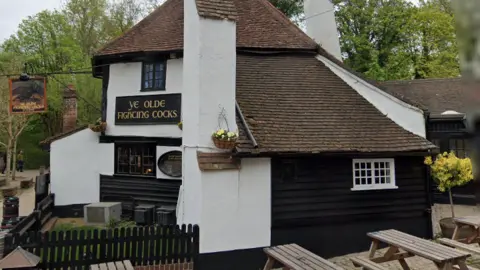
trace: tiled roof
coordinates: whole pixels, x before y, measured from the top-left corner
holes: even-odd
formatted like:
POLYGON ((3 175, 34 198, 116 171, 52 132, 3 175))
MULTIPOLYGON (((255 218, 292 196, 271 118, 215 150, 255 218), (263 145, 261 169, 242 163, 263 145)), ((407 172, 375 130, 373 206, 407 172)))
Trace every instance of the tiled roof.
POLYGON ((223 20, 223 19, 235 21, 238 15, 233 0, 195 0, 198 12, 199 15, 203 17, 223 20))
POLYGON ((439 114, 449 110, 465 113, 472 107, 480 107, 480 102, 479 95, 475 93, 480 93, 480 87, 474 85, 459 78, 450 78, 448 79, 429 79, 402 81, 391 81, 382 83, 386 91, 392 94, 400 95, 419 103, 426 107, 431 114, 439 114))
POLYGON ((435 148, 429 141, 404 129, 385 116, 328 68, 313 55, 241 55, 237 55, 237 100, 258 145, 258 152, 303 153, 340 152, 394 152, 421 151, 435 148))
MULTIPOLYGON (((317 44, 285 16, 266 0, 228 0, 234 3, 237 15, 237 47, 242 48, 301 50, 313 50, 317 49, 317 44)), ((168 0, 148 16, 129 30, 122 36, 109 43, 97 52, 96 56, 141 52, 163 52, 183 50, 184 18, 184 11, 183 0, 168 0)), ((219 0, 197 0, 198 11, 205 16, 233 16, 232 5, 218 5, 219 0)))

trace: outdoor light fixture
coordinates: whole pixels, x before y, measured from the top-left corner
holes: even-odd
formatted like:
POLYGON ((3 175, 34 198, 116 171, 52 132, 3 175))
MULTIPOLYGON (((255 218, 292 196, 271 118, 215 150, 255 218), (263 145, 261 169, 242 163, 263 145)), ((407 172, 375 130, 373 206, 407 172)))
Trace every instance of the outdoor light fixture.
POLYGON ((29 75, 27 73, 27 63, 24 63, 24 72, 20 75, 19 80, 22 81, 29 81, 30 79, 29 75))

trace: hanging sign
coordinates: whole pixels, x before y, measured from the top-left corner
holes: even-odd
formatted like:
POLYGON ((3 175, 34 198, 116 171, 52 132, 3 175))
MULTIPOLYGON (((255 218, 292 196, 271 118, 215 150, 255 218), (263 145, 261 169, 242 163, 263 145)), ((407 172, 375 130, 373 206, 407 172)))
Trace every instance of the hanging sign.
POLYGON ((115 118, 115 125, 131 125, 166 124, 178 124, 181 120, 181 94, 163 94, 159 95, 151 95, 116 97, 115 118))
POLYGON ((158 163, 157 165, 161 172, 168 176, 175 177, 181 177, 182 175, 182 152, 180 151, 172 151, 164 154, 159 158, 158 163))
POLYGON ((47 112, 46 82, 46 78, 31 78, 28 80, 24 81, 17 79, 9 79, 10 93, 10 112, 13 114, 26 114, 47 112))

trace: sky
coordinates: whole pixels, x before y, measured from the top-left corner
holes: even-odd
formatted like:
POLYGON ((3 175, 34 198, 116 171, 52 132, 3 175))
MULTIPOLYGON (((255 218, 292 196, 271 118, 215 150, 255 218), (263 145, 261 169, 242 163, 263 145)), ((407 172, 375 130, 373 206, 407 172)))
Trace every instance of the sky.
MULTIPOLYGON (((19 24, 20 24, 22 20, 39 12, 46 9, 52 10, 61 8, 62 0, 0 0, 0 43, 2 42, 11 35, 15 33, 19 24)), ((413 2, 418 2, 418 0, 409 0, 413 2)))

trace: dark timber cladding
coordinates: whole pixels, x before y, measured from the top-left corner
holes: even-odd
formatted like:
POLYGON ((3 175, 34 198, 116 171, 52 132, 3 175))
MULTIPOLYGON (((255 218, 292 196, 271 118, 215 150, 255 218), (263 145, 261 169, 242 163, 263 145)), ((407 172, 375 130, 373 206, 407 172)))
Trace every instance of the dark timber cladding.
POLYGON ((181 184, 181 180, 161 179, 143 177, 123 176, 112 176, 100 175, 100 200, 104 202, 103 198, 125 198, 125 202, 131 201, 133 199, 136 203, 143 204, 147 204, 161 206, 176 206, 178 197, 179 188, 181 184))
POLYGON ((424 157, 395 157, 396 184, 399 189, 366 191, 351 191, 353 183, 352 159, 345 157, 307 157, 294 159, 276 158, 272 160, 272 245, 296 243, 321 256, 335 256, 368 249, 370 243, 365 233, 382 229, 397 229, 421 237, 431 237, 429 215, 425 210, 429 208, 428 195, 428 185, 425 180, 426 171, 422 162, 424 157), (337 245, 322 245, 318 242, 329 243, 340 243, 337 245), (293 171, 291 165, 292 161, 295 165, 293 171), (287 173, 291 177, 284 177, 287 173))

